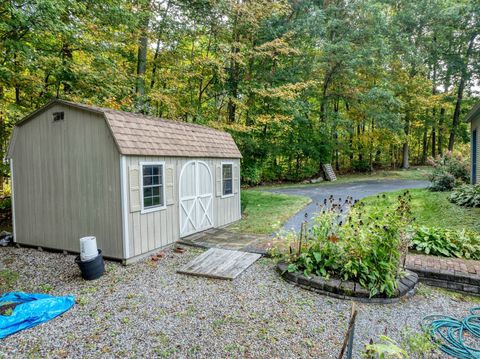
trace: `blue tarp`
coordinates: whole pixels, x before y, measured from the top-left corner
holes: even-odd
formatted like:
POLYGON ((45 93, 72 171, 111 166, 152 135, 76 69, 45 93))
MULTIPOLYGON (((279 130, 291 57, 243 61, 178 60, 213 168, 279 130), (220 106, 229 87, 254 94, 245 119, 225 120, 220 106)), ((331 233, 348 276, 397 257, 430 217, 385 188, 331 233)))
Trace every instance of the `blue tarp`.
POLYGON ((19 331, 35 326, 52 319, 70 309, 74 304, 74 296, 69 296, 57 297, 45 294, 29 294, 21 292, 12 292, 4 294, 0 298, 0 306, 3 303, 18 303, 10 315, 0 315, 0 339, 19 331))

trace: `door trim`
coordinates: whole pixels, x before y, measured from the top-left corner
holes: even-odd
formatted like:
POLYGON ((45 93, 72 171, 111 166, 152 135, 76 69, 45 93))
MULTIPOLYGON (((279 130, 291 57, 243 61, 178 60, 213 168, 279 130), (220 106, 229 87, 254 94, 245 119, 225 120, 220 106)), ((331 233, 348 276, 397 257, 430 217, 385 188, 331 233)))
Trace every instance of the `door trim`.
POLYGON ((478 166, 478 130, 476 127, 472 132, 472 144, 471 142, 472 150, 472 174, 471 178, 472 180, 472 184, 476 184, 478 180, 477 176, 478 166))
MULTIPOLYGON (((178 184, 178 190, 179 224, 179 237, 182 238, 214 227, 214 219, 213 221, 214 213, 214 186, 212 173, 209 165, 205 161, 197 160, 190 160, 183 165, 179 175, 178 184), (211 201, 210 205, 212 209, 211 226, 203 228, 199 231, 196 227, 197 223, 193 224, 193 222, 188 218, 192 224, 195 229, 182 235, 182 202, 181 204, 182 196, 182 188, 181 183, 185 168, 191 163, 195 163, 195 196, 188 196, 183 199, 195 199, 195 202, 198 198, 206 195, 199 195, 198 171, 197 169, 199 164, 204 165, 207 169, 209 174, 212 191, 210 197, 211 197, 211 201)), ((194 209, 196 209, 196 202, 194 204, 194 209)))

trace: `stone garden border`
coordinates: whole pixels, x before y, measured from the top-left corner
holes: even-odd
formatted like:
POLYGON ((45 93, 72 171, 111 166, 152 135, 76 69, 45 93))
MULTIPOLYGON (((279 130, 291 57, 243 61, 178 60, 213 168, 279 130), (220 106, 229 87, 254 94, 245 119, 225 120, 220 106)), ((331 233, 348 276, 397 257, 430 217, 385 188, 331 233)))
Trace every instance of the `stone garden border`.
POLYGON ((397 281, 398 286, 396 296, 388 298, 386 297, 374 297, 370 298, 369 292, 357 283, 350 281, 342 281, 338 279, 331 279, 327 280, 321 277, 314 275, 307 277, 302 273, 298 272, 287 272, 288 263, 280 261, 277 265, 277 270, 284 279, 302 288, 332 297, 340 299, 347 299, 366 303, 387 304, 399 302, 403 298, 413 296, 416 291, 416 286, 418 282, 418 275, 412 271, 406 270, 407 275, 397 281))
POLYGON ((472 295, 480 296, 480 278, 463 274, 452 274, 451 272, 442 270, 430 269, 410 268, 411 271, 415 271, 418 275, 420 281, 428 285, 441 288, 472 295))

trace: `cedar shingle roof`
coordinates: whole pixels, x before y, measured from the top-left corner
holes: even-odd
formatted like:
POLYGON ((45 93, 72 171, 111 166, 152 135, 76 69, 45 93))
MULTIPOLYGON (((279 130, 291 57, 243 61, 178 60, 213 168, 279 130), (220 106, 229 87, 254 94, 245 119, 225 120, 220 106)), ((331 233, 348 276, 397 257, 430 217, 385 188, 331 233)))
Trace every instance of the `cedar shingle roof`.
POLYGON ((93 112, 103 114, 110 128, 116 143, 121 154, 128 155, 191 157, 236 158, 242 158, 241 154, 233 139, 229 133, 221 131, 208 127, 184 122, 168 120, 132 113, 60 100, 55 100, 28 116, 16 125, 21 124, 52 105, 57 104, 78 108, 93 112))

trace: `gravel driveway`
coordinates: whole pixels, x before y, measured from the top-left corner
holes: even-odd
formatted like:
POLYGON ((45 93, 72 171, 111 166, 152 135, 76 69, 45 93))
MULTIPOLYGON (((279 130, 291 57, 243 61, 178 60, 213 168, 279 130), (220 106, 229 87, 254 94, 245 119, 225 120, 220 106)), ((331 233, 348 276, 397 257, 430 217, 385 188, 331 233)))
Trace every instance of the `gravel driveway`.
POLYGON ((310 219, 317 210, 317 203, 323 204, 323 200, 332 195, 337 199, 342 197, 345 201, 346 196, 351 196, 355 200, 383 192, 395 191, 403 189, 416 188, 425 188, 430 185, 430 181, 414 180, 369 180, 347 183, 337 184, 333 183, 323 184, 318 186, 294 188, 282 188, 270 190, 270 192, 304 196, 312 198, 312 202, 291 218, 284 224, 283 229, 288 231, 292 229, 299 230, 302 222, 305 218, 306 213, 310 219))
MULTIPOLYGON (((181 358, 336 358, 351 310, 349 302, 320 295, 292 286, 279 277, 274 268, 274 261, 262 258, 232 282, 177 274, 176 270, 201 252, 197 249, 188 248, 184 254, 177 254, 168 249, 164 258, 155 263, 147 260, 126 267, 114 262, 107 262, 107 272, 101 279, 91 282, 82 281, 74 262, 74 256, 47 252, 39 252, 33 249, 0 248, 0 259, 7 269, 20 274, 14 289, 29 292, 48 292, 55 295, 73 294, 77 302, 73 309, 49 322, 6 338, 0 344, 0 357, 111 358, 168 357, 181 358)), ((387 305, 359 304, 359 313, 355 336, 355 358, 359 358, 362 345, 384 333, 398 340, 403 327, 408 326, 418 331, 421 318, 431 312, 447 313, 454 316, 464 316, 473 303, 424 286, 419 295, 400 303, 387 305)))

